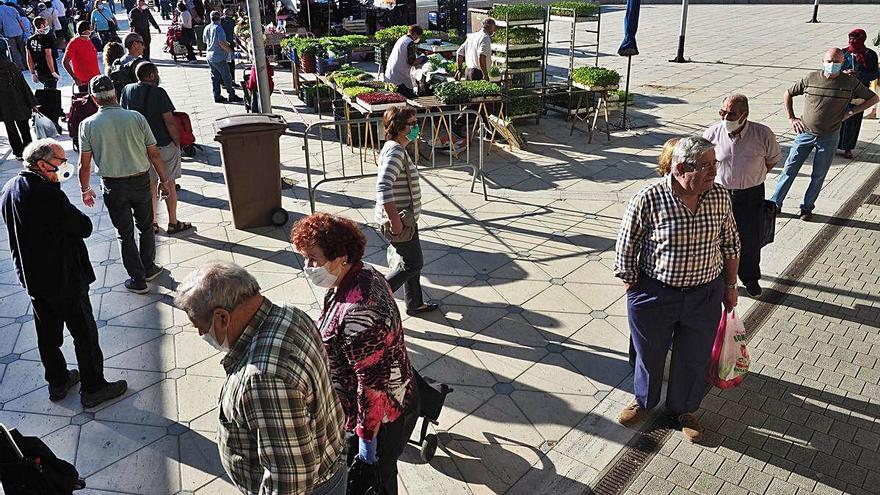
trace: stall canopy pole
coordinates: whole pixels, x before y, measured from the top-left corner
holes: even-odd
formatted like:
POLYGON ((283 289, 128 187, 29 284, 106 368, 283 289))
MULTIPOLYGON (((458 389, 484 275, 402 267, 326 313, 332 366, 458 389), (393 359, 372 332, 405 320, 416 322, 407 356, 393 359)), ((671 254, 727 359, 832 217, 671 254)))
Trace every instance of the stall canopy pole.
POLYGON ((812 18, 808 23, 819 23, 818 19, 817 18, 819 6, 819 0, 815 0, 814 3, 813 9, 812 18))
POLYGON ((677 55, 676 57, 669 62, 682 63, 689 62, 684 57, 685 37, 687 21, 688 0, 682 0, 682 6, 679 41, 677 55))
POLYGON ((257 72, 257 83, 260 106, 260 113, 272 113, 268 76, 262 25, 259 0, 247 0, 247 7, 251 37, 252 61, 253 59, 254 68, 257 72))

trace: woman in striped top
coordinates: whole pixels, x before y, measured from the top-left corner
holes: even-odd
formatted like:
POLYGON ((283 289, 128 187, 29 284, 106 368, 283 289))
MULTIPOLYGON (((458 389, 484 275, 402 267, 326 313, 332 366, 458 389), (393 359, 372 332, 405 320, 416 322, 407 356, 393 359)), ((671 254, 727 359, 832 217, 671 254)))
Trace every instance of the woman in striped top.
MULTIPOLYGON (((410 107, 392 107, 385 111, 383 122, 387 140, 384 145, 379 156, 379 173, 377 179, 377 193, 376 220, 381 224, 390 219, 392 233, 402 232, 403 225, 398 211, 409 207, 412 211, 414 220, 418 222, 421 206, 421 195, 418 170, 404 148, 411 142, 418 138, 419 128, 414 109, 410 107)), ((412 239, 406 242, 391 242, 403 262, 385 277, 393 291, 405 286, 405 301, 408 315, 412 316, 438 309, 438 304, 428 304, 424 303, 420 280, 420 272, 423 265, 423 257, 416 225, 412 239)))

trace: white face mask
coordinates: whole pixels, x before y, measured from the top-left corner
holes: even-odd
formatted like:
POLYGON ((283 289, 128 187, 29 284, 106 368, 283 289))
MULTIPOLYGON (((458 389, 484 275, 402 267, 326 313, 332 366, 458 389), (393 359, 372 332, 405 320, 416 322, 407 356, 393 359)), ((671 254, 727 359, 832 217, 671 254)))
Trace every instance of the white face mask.
POLYGON ((325 264, 324 266, 316 267, 304 267, 304 271, 309 282, 316 286, 316 287, 329 288, 333 287, 338 277, 327 269, 325 264))
POLYGON ((218 341, 213 328, 213 321, 208 331, 208 332, 202 335, 201 336, 205 342, 209 343, 212 347, 219 351, 226 352, 230 351, 228 344, 228 335, 222 344, 218 341))
POLYGON ((69 163, 64 163, 57 167, 55 173, 57 177, 59 182, 64 182, 71 178, 75 174, 75 169, 73 165, 69 163))
POLYGON ((744 118, 741 123, 739 120, 731 121, 724 119, 722 119, 723 124, 727 133, 732 134, 737 131, 744 126, 745 122, 744 118))

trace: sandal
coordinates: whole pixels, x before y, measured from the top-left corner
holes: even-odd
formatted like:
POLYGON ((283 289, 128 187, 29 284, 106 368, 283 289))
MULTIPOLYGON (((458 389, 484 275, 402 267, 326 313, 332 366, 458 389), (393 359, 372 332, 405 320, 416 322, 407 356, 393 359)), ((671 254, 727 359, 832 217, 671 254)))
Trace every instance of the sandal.
POLYGON ((168 224, 167 232, 169 235, 174 234, 190 229, 192 226, 192 224, 184 222, 178 221, 174 224, 168 224))
POLYGON ((152 229, 154 234, 159 234, 160 232, 160 228, 158 224, 159 223, 154 222, 153 224, 152 222, 152 229))

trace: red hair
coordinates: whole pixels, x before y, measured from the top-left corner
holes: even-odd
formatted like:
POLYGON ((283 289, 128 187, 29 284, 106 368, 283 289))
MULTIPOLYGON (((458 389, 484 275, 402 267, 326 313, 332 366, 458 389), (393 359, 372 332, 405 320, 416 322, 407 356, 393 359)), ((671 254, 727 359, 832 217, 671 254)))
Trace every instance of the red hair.
POLYGON ((310 248, 317 246, 328 260, 336 259, 341 256, 347 256, 348 263, 356 263, 362 259, 367 241, 365 236, 355 222, 345 218, 324 213, 315 213, 301 219, 292 227, 290 239, 297 251, 304 254, 310 248))

